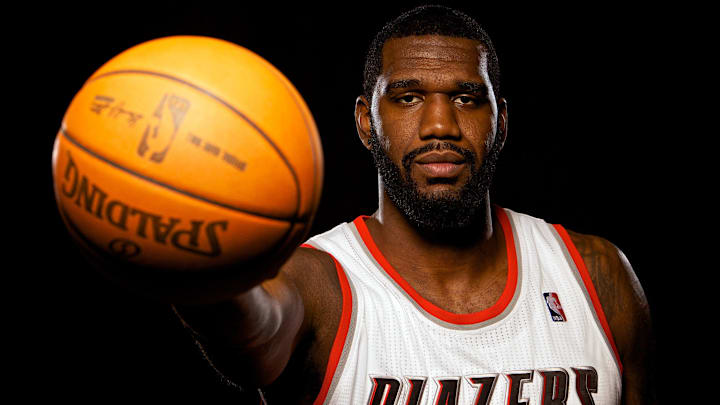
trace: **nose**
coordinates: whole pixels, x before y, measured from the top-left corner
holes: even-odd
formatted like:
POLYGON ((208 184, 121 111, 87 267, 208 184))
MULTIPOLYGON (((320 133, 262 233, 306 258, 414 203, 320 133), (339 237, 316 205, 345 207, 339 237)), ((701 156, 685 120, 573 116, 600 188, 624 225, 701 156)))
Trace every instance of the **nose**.
POLYGON ((432 138, 443 139, 460 139, 460 132, 452 102, 447 95, 439 94, 427 95, 424 105, 420 130, 420 136, 423 140, 432 138))

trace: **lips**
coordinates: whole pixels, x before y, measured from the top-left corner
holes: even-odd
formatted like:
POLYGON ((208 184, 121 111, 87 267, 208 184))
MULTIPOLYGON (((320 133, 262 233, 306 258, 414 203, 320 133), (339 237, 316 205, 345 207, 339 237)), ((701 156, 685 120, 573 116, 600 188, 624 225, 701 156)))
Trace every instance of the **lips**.
POLYGON ((433 151, 419 156, 414 162, 421 171, 428 177, 455 177, 459 175, 465 167, 466 161, 462 155, 452 151, 433 151))
POLYGON ((415 161, 415 163, 424 164, 443 163, 460 164, 465 163, 465 158, 461 155, 455 152, 451 151, 443 151, 441 152, 435 151, 420 155, 415 161))

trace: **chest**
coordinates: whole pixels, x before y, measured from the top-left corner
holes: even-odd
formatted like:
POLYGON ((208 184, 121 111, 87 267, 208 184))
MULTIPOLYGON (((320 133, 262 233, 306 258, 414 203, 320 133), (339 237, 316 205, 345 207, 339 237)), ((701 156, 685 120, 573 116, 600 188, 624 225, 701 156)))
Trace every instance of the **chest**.
POLYGON ((343 248, 327 245, 343 265, 352 288, 352 325, 340 348, 342 355, 330 377, 332 381, 323 404, 403 404, 428 405, 441 403, 461 405, 542 404, 619 404, 621 390, 620 368, 582 280, 548 225, 513 215, 511 223, 504 226, 508 249, 508 270, 501 282, 489 283, 488 287, 436 293, 417 282, 410 283, 392 267, 367 237, 361 241, 352 229, 332 240, 343 248))
POLYGON ((528 261, 505 277, 502 290, 496 288, 493 303, 477 312, 458 314, 435 305, 415 290, 406 288, 397 281, 380 272, 350 277, 355 301, 354 329, 346 341, 346 357, 335 374, 335 390, 329 403, 373 403, 376 394, 387 398, 379 403, 398 403, 423 405, 440 403, 497 405, 504 404, 560 403, 577 405, 585 403, 618 404, 621 388, 620 375, 612 353, 581 286, 561 268, 547 268, 550 264, 528 261))
POLYGON ((402 293, 382 292, 356 288, 358 304, 353 336, 346 342, 347 355, 336 375, 336 389, 331 403, 374 403, 384 398, 380 403, 397 403, 422 405, 439 403, 500 405, 525 403, 532 404, 548 403, 580 404, 585 403, 618 404, 620 389, 620 375, 601 333, 595 327, 587 308, 579 297, 572 297, 565 291, 553 294, 557 303, 548 304, 548 300, 530 280, 524 279, 525 283, 500 314, 489 317, 478 324, 464 325, 450 322, 425 310, 402 293))
POLYGON ((506 287, 507 269, 502 269, 476 279, 470 278, 452 283, 443 283, 433 282, 419 278, 406 278, 413 289, 421 297, 439 308, 452 313, 461 314, 474 313, 488 309, 498 302, 506 287))

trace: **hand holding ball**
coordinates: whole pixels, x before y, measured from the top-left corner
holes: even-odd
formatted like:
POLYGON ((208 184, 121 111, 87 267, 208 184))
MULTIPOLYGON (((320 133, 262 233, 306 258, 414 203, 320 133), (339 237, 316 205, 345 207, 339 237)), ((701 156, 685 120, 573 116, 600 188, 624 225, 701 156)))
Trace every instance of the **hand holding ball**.
POLYGON ((217 300, 244 290, 272 275, 306 236, 319 202, 323 171, 321 144, 314 121, 305 103, 289 81, 266 60, 239 46, 214 38, 185 36, 163 38, 140 44, 116 56, 92 75, 73 99, 65 115, 53 152, 53 172, 57 205, 69 231, 104 273, 136 290, 173 302, 196 302, 217 300))

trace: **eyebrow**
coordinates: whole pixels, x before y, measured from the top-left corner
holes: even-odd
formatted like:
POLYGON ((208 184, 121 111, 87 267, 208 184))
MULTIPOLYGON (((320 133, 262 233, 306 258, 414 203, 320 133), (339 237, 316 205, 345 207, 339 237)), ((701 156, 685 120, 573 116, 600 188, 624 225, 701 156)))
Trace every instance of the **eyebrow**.
MULTIPOLYGON (((488 85, 482 82, 460 81, 456 83, 457 88, 463 91, 473 93, 481 94, 485 96, 489 93, 488 85)), ((385 86, 385 92, 387 93, 397 89, 403 89, 415 87, 419 87, 421 85, 421 81, 417 79, 399 79, 401 80, 396 80, 389 83, 385 86)))
POLYGON ((479 82, 468 82, 464 81, 462 82, 457 82, 456 84, 461 90, 473 93, 478 93, 486 96, 489 92, 488 87, 485 83, 479 82))
POLYGON ((392 90, 397 89, 401 89, 405 88, 416 87, 420 85, 420 80, 416 79, 401 79, 388 83, 385 88, 386 93, 392 90))

